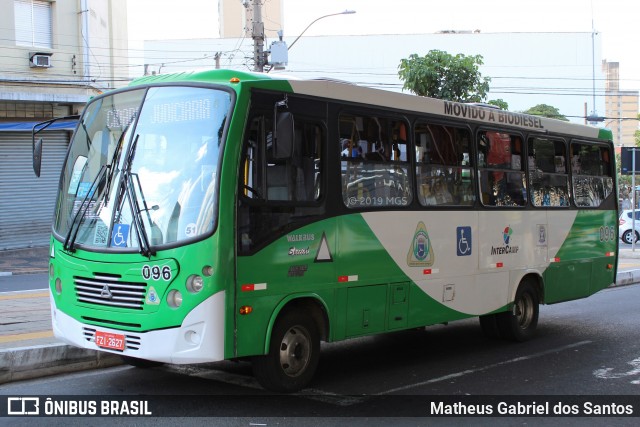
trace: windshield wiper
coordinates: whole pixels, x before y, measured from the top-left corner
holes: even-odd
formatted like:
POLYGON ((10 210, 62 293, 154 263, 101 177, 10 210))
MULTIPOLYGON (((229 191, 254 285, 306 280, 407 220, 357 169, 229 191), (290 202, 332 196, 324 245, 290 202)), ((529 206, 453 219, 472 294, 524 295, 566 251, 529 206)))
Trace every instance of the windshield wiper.
POLYGON ((103 164, 83 199, 82 200, 77 212, 73 219, 70 227, 65 239, 64 245, 64 249, 71 252, 76 251, 74 246, 80 227, 93 199, 94 194, 99 186, 100 186, 106 175, 105 170, 106 172, 107 166, 103 164))
MULTIPOLYGON (((139 135, 137 133, 129 149, 127 157, 123 166, 123 175, 118 194, 116 199, 119 205, 114 213, 118 212, 117 218, 121 216, 125 198, 129 201, 132 214, 132 223, 137 235, 140 248, 140 253, 144 256, 149 257, 157 253, 152 249, 141 215, 141 210, 135 193, 131 169, 132 163, 135 156, 139 135)), ((115 218, 115 214, 112 223, 116 223, 115 218)))
POLYGON ((141 215, 141 210, 133 187, 134 183, 133 182, 132 173, 127 173, 127 182, 126 195, 129 200, 133 216, 133 224, 137 234, 140 245, 140 253, 144 256, 150 257, 156 253, 151 247, 141 215))

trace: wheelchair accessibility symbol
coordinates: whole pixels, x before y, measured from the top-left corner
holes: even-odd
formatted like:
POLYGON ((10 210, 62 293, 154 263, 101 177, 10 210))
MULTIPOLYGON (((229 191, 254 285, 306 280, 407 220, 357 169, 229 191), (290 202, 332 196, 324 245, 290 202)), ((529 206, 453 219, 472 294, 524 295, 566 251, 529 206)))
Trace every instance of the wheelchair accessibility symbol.
POLYGON ((472 234, 470 226, 464 226, 462 227, 457 227, 456 233, 457 247, 457 256, 470 256, 472 252, 472 234))
POLYGON ((113 229, 111 243, 111 247, 127 247, 128 233, 129 235, 130 225, 126 224, 115 224, 113 229))

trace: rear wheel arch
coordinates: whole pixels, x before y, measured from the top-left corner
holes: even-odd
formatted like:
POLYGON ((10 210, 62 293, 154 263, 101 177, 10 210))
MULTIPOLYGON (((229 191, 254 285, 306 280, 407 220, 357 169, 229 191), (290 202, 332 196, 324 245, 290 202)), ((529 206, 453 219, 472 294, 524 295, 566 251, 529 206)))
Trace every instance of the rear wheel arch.
POLYGON ((511 283, 515 284, 511 290, 511 297, 509 306, 511 306, 515 300, 516 294, 519 288, 525 281, 529 283, 533 286, 537 293, 538 300, 542 303, 544 302, 544 279, 542 273, 535 271, 529 271, 524 274, 518 279, 512 281, 511 283))

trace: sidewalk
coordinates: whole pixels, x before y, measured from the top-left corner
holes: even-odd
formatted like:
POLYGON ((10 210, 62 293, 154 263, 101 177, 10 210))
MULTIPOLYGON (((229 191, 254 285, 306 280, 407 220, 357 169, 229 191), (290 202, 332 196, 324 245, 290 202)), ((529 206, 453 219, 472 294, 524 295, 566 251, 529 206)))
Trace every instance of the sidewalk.
POLYGON ((48 268, 49 251, 49 247, 37 247, 24 249, 0 251, 0 277, 16 274, 41 273, 46 273, 48 268))
MULTIPOLYGON (((0 293, 0 377, 0 384, 15 381, 62 373, 115 365, 121 363, 120 358, 111 354, 76 348, 65 344, 54 337, 52 332, 49 293, 46 281, 40 290, 0 293)), ((49 247, 33 248, 0 252, 0 280, 8 276, 34 274, 46 274, 48 270, 49 247)))
MULTIPOLYGON (((117 365, 121 363, 119 356, 106 353, 76 348, 65 344, 55 338, 51 329, 49 290, 41 290, 0 293, 0 380, 0 384, 8 382, 87 369, 117 365)), ((48 247, 21 250, 0 252, 0 281, 9 276, 48 272, 48 247)), ((640 245, 634 252, 629 249, 621 249, 618 264, 620 270, 617 275, 616 287, 640 282, 640 245)))

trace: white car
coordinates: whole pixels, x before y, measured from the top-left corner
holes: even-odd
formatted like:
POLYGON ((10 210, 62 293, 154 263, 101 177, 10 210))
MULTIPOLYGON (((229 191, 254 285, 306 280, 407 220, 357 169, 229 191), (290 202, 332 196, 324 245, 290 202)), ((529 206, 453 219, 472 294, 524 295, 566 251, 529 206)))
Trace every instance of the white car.
MULTIPOLYGON (((623 210, 619 218, 619 237, 624 243, 631 244, 632 242, 633 210, 623 210)), ((640 238, 640 210, 635 210, 635 237, 637 243, 640 238)))

